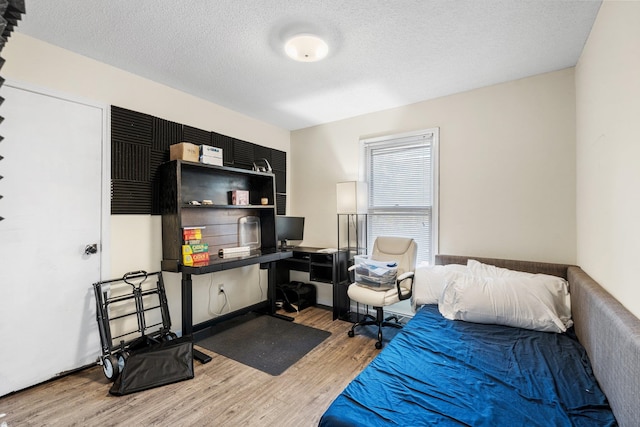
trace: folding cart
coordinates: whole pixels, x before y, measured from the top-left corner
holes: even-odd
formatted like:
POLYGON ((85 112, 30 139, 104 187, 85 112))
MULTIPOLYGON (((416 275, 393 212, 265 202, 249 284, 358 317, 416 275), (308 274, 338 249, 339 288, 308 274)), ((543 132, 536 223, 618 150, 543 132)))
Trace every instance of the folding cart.
POLYGON ((93 284, 96 301, 96 314, 102 349, 101 359, 104 375, 113 382, 123 370, 131 353, 137 350, 146 348, 152 345, 176 339, 177 335, 170 331, 171 323, 165 289, 161 272, 148 273, 142 270, 126 273, 122 278, 99 282, 93 284))

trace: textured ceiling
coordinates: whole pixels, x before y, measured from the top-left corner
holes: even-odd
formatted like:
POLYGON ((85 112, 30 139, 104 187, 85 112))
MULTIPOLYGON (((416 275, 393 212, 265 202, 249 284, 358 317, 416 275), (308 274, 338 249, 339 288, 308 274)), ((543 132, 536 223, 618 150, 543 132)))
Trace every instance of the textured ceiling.
POLYGON ((17 31, 164 84, 285 129, 293 130, 573 66, 578 60, 600 6, 600 0, 281 0, 63 0, 26 0, 27 11, 17 31), (314 33, 325 38, 331 48, 326 60, 316 63, 296 63, 284 55, 283 44, 288 37, 299 33, 314 33))

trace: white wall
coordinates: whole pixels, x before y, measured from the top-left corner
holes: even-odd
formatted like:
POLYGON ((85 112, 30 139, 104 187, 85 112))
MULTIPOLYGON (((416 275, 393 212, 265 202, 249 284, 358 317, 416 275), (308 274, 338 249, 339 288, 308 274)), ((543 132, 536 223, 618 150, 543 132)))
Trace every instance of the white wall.
POLYGON ((305 243, 309 245, 336 247, 336 183, 357 179, 362 163, 359 157, 359 139, 435 127, 440 127, 440 208, 439 253, 496 257, 565 263, 576 263, 575 182, 575 97, 573 68, 493 86, 293 132, 291 139, 292 181, 291 188, 291 213, 306 216, 305 243))
MULTIPOLYGON (((18 27, 2 52, 6 62, 2 70, 3 77, 107 104, 115 105, 206 130, 213 131, 287 152, 289 151, 290 132, 259 121, 171 88, 43 42, 20 33, 18 27)), ((142 269, 149 271, 159 271, 162 257, 161 240, 161 220, 159 216, 141 215, 113 215, 111 219, 110 253, 111 265, 105 267, 109 278, 121 277, 125 272, 142 269)), ((219 302, 216 296, 209 298, 209 283, 223 283, 234 308, 264 300, 266 294, 262 288, 267 276, 256 266, 196 278, 194 289, 194 321, 198 322, 213 317, 210 312, 217 313, 219 302)), ((181 330, 180 290, 179 274, 166 273, 165 278, 174 330, 181 330)))
POLYGON ((640 98, 640 2, 604 1, 576 69, 577 149, 577 260, 579 265, 637 316, 640 317, 640 290, 637 264, 640 253, 640 98))

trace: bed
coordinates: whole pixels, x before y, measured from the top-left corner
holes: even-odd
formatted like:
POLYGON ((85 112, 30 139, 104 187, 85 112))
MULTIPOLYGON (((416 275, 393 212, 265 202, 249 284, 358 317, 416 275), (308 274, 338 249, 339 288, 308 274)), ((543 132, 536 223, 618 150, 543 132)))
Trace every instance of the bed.
MULTIPOLYGON (((444 318, 437 304, 425 304, 391 342, 344 390, 332 403, 320 419, 320 426, 433 425, 456 426, 539 425, 570 426, 634 426, 640 419, 640 320, 630 313, 577 266, 481 258, 473 258, 479 262, 516 271, 551 275, 566 279, 570 290, 572 317, 565 332, 557 333, 503 325, 451 320, 444 318)), ((435 261, 439 264, 467 265, 468 257, 439 255, 435 261)))

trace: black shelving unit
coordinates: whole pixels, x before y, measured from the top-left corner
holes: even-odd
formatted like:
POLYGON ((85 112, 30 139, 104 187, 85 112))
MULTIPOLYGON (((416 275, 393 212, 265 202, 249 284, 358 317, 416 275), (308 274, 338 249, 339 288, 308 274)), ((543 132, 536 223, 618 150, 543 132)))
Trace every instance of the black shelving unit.
POLYGON ((267 252, 277 251, 275 224, 276 209, 275 204, 275 179, 272 173, 260 172, 228 167, 208 165, 179 160, 175 160, 163 164, 161 168, 163 187, 161 197, 163 257, 162 269, 166 271, 178 271, 182 256, 182 230, 186 227, 202 227, 202 243, 208 244, 211 258, 217 257, 219 249, 240 246, 239 241, 238 224, 242 217, 258 217, 260 222, 260 232, 261 250, 267 252), (249 192, 249 204, 240 206, 230 204, 230 192, 236 190, 244 190, 249 192), (211 205, 194 205, 189 202, 211 200, 211 205), (261 204, 263 197, 269 202, 265 205, 261 204))

